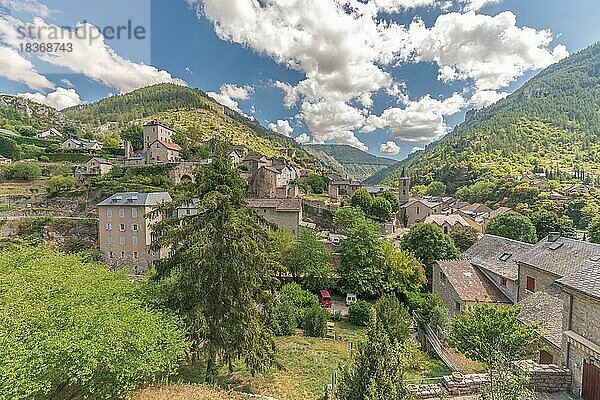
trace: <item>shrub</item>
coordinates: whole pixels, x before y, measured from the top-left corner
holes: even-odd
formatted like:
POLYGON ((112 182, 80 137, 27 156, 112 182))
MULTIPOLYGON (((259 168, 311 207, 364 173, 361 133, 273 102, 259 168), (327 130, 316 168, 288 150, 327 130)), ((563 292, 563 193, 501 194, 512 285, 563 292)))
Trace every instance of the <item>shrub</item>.
POLYGON ((23 181, 32 181, 39 178, 41 175, 41 170, 38 165, 26 162, 18 162, 3 167, 1 174, 3 178, 8 180, 23 181))
POLYGON ((296 310, 293 305, 288 302, 280 302, 274 307, 275 329, 275 334, 279 336, 289 336, 295 334, 297 326, 296 310))
POLYGON ((348 318, 350 322, 354 325, 361 326, 365 326, 368 324, 370 317, 371 304, 366 301, 362 300, 358 300, 349 307, 349 313, 348 318))
POLYGON ((287 302, 294 306, 297 310, 298 309, 308 308, 318 304, 318 300, 317 296, 307 291, 302 289, 300 285, 296 283, 290 283, 283 286, 280 293, 282 302, 287 302))
POLYGON ((53 195, 73 189, 76 185, 76 179, 72 176, 55 175, 49 178, 46 184, 46 188, 49 194, 53 195))
POLYGON ((303 314, 303 318, 302 325, 304 332, 305 336, 316 337, 324 337, 327 332, 327 318, 329 314, 327 310, 323 308, 318 305, 314 305, 305 310, 303 314))
POLYGON ((77 235, 73 235, 68 238, 64 246, 64 248, 65 252, 73 254, 78 253, 86 249, 87 245, 85 239, 80 236, 77 235))

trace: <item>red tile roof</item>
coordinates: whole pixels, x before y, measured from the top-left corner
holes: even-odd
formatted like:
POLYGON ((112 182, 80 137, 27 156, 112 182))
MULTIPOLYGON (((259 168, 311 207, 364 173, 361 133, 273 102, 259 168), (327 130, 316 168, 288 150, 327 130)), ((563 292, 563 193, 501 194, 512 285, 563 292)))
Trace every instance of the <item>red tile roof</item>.
POLYGON ((175 143, 162 141, 160 140, 156 140, 156 141, 152 143, 152 145, 157 142, 158 142, 168 149, 180 152, 182 149, 179 145, 175 143))

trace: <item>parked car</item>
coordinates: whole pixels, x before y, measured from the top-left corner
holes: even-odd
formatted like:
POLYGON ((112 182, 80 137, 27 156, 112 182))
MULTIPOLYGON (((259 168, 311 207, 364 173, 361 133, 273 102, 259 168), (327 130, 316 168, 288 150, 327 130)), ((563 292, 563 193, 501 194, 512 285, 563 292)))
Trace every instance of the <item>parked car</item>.
POLYGON ((322 307, 329 308, 332 306, 332 302, 331 297, 328 291, 326 290, 319 290, 319 302, 322 307))
POLYGON ((347 293, 345 302, 347 307, 348 306, 349 306, 357 301, 357 297, 356 294, 352 293, 347 293))

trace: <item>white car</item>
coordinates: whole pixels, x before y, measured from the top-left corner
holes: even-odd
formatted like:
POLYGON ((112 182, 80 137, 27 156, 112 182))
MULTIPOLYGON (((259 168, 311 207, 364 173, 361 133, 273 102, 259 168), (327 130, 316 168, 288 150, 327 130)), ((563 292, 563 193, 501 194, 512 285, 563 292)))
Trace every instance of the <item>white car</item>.
POLYGON ((356 294, 350 293, 349 292, 346 296, 346 301, 345 299, 346 306, 349 306, 357 301, 357 297, 356 294))

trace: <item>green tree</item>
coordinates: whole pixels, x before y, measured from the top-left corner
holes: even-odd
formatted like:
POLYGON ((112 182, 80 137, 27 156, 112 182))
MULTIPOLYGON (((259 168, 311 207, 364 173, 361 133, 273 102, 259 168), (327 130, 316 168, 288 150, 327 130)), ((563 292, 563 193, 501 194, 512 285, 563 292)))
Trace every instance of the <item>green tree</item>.
POLYGON ((358 218, 343 231, 347 238, 342 241, 341 248, 341 261, 338 269, 339 281, 339 287, 347 292, 355 293, 362 296, 373 296, 381 292, 383 284, 383 267, 384 255, 380 235, 379 226, 375 223, 366 219, 364 216, 360 216, 352 215, 358 218))
POLYGON ((317 194, 321 194, 327 191, 328 187, 328 183, 326 179, 322 176, 318 174, 310 174, 307 178, 307 183, 313 193, 317 194))
POLYGON ((520 323, 517 318, 520 311, 519 307, 510 308, 493 306, 486 303, 479 303, 454 318, 449 338, 450 343, 469 358, 481 362, 486 366, 489 382, 485 384, 481 394, 484 400, 519 400, 531 395, 526 387, 527 379, 520 374, 514 371, 512 362, 529 356, 534 344, 538 341, 538 337, 535 326, 520 323))
POLYGON ((4 135, 0 135, 0 155, 11 159, 16 160, 20 159, 21 153, 21 149, 19 145, 17 145, 15 141, 8 137, 4 135))
POLYGON ((363 211, 363 213, 368 214, 371 212, 371 206, 373 202, 373 196, 369 193, 364 188, 360 188, 353 193, 350 199, 350 205, 363 211))
POLYGON ((348 312, 348 319, 351 324, 358 326, 367 326, 370 319, 371 308, 372 308, 370 303, 366 301, 362 300, 358 300, 350 305, 348 312))
POLYGON ((450 230, 449 234, 459 251, 463 252, 472 246, 477 242, 478 238, 478 233, 472 227, 468 226, 463 226, 457 225, 450 230))
POLYGON ((414 254, 407 250, 402 251, 396 246, 394 242, 387 240, 382 243, 382 248, 384 255, 384 266, 383 271, 384 279, 382 292, 409 293, 417 293, 426 282, 425 272, 423 266, 417 259, 414 254))
POLYGON ((289 303, 293 305, 297 309, 309 308, 314 305, 318 305, 318 299, 316 295, 309 292, 303 289, 299 284, 295 283, 290 283, 283 286, 280 292, 281 301, 289 303))
POLYGON ((437 197, 442 196, 446 194, 446 186, 444 183, 437 181, 432 181, 427 187, 426 194, 429 196, 433 196, 437 197))
POLYGON ((46 187, 49 194, 53 195, 62 192, 68 191, 72 189, 76 186, 76 179, 72 176, 55 175, 48 179, 46 183, 46 187))
POLYGON ((39 166, 35 164, 27 162, 19 162, 9 165, 5 166, 3 174, 7 180, 21 181, 33 181, 41 177, 41 170, 39 166))
POLYGON ((154 226, 155 238, 151 248, 155 251, 162 248, 171 248, 171 257, 156 262, 156 273, 153 279, 169 286, 169 305, 180 313, 186 322, 195 351, 206 358, 206 380, 213 382, 220 362, 230 365, 234 359, 243 359, 251 373, 259 372, 269 366, 272 359, 273 343, 270 332, 263 324, 259 306, 264 300, 266 290, 272 287, 272 255, 268 254, 268 235, 264 228, 267 223, 256 211, 249 207, 245 199, 246 185, 238 170, 233 168, 227 153, 228 146, 223 143, 215 143, 213 163, 203 165, 195 170, 195 184, 185 186, 180 194, 171 202, 161 205, 153 214, 176 215, 177 208, 196 199, 198 215, 176 218, 166 218, 154 226))
POLYGON ((593 243, 597 243, 600 244, 600 216, 596 216, 592 221, 588 227, 588 240, 593 243))
POLYGON ((306 336, 313 337, 325 337, 327 330, 327 320, 329 313, 326 309, 318 305, 314 305, 309 308, 305 309, 302 315, 302 327, 306 336))
POLYGON ((486 233, 511 239, 529 243, 535 243, 537 238, 535 227, 529 218, 516 212, 509 212, 495 217, 490 221, 486 229, 486 233))
POLYGON ((388 221, 392 213, 392 207, 390 203, 383 197, 375 197, 371 203, 369 210, 369 215, 370 215, 381 221, 388 221))
POLYGON ((133 150, 141 150, 143 147, 143 128, 139 125, 134 124, 129 126, 121 132, 121 139, 125 141, 130 141, 133 150))
POLYGON ((281 272, 288 271, 295 279, 300 275, 301 271, 300 267, 298 264, 298 254, 297 256, 298 247, 297 238, 290 232, 286 230, 273 230, 268 233, 270 239, 268 243, 269 249, 268 254, 272 256, 272 260, 276 269, 281 272))
POLYGON ((393 320, 378 319, 394 315, 388 310, 383 310, 383 306, 380 312, 372 311, 368 329, 368 341, 359 343, 356 353, 352 357, 350 364, 343 369, 337 391, 337 398, 341 400, 398 400, 405 399, 407 395, 404 383, 404 375, 406 362, 405 357, 404 347, 399 338, 391 337, 390 332, 396 329, 388 329, 387 324, 393 320))
POLYGON ((446 234, 438 227, 434 225, 421 223, 417 223, 411 227, 409 232, 403 237, 401 245, 404 250, 411 251, 417 258, 420 262, 424 264, 427 280, 430 286, 431 281, 433 265, 437 260, 454 259, 459 256, 459 252, 450 236, 446 234))
POLYGON ((411 319, 407 309, 400 303, 395 295, 391 294, 386 294, 379 298, 375 303, 373 307, 380 327, 384 330, 390 339, 395 341, 399 344, 402 344, 409 339, 411 332, 411 319))
POLYGON ((385 199, 390 203, 392 210, 393 213, 397 213, 399 210, 399 204, 398 199, 393 191, 387 191, 383 193, 379 196, 385 199))
POLYGON ((298 270, 303 276, 303 286, 311 290, 317 290, 327 288, 331 285, 331 255, 324 244, 317 235, 316 233, 310 230, 303 230, 300 235, 295 253, 298 270))
POLYGON ((0 295, 0 398, 13 399, 21 398, 36 399, 113 399, 124 398, 128 391, 173 375, 183 361, 189 348, 179 318, 164 312, 151 310, 138 294, 138 284, 132 284, 124 271, 113 272, 98 264, 84 264, 78 256, 71 256, 37 247, 28 247, 0 253, 0 280, 3 286, 0 295))

